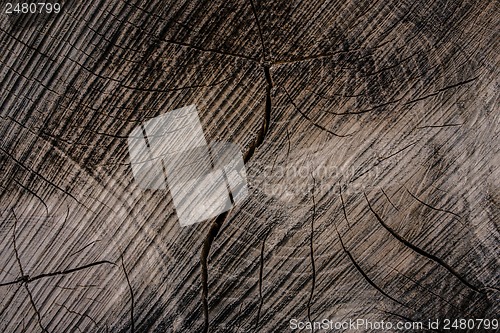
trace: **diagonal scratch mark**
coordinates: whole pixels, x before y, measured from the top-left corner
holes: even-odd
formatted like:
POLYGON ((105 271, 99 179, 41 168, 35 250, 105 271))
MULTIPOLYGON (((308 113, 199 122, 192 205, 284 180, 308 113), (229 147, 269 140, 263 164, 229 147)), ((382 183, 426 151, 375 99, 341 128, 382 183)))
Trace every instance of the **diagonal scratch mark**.
POLYGON ((436 297, 437 297, 452 307, 457 311, 460 312, 462 311, 450 302, 440 295, 434 292, 428 288, 423 285, 418 281, 409 276, 405 275, 405 274, 394 267, 390 266, 392 265, 386 265, 388 266, 393 270, 404 277, 405 278, 409 280, 413 283, 426 291, 436 297))
POLYGON ((275 61, 273 64, 280 65, 293 64, 306 61, 322 59, 332 57, 338 55, 344 54, 348 54, 365 50, 366 51, 373 51, 378 49, 393 41, 394 40, 390 40, 370 48, 361 49, 361 48, 349 50, 339 50, 331 52, 324 53, 311 55, 289 59, 275 61))
POLYGON ((408 144, 408 145, 393 153, 387 156, 380 158, 378 162, 379 163, 392 157, 413 146, 418 143, 416 142, 412 142, 414 143, 408 144))
POLYGON ((421 249, 403 238, 398 234, 384 222, 380 216, 374 211, 369 200, 365 192, 364 194, 365 198, 368 204, 369 209, 374 215, 378 221, 392 236, 415 252, 435 262, 447 270, 453 275, 457 278, 465 285, 471 289, 479 293, 483 293, 476 287, 470 283, 450 266, 440 258, 421 249))
POLYGON ((11 210, 14 217, 13 234, 13 245, 16 258, 21 275, 21 279, 22 281, 26 281, 27 277, 24 275, 24 271, 21 262, 17 246, 16 238, 16 234, 17 224, 18 220, 13 208, 11 210))
POLYGON ((152 88, 144 88, 134 87, 121 84, 120 87, 122 87, 126 89, 138 91, 143 92, 149 92, 160 93, 173 92, 183 90, 200 88, 217 86, 232 79, 237 75, 233 74, 228 77, 218 81, 207 83, 209 84, 198 84, 185 86, 166 89, 152 88))
POLYGON ((445 124, 441 125, 433 125, 421 126, 415 128, 417 129, 434 128, 454 127, 460 126, 464 125, 462 124, 445 124))
POLYGON ((429 94, 409 101, 405 103, 405 105, 414 103, 431 97, 438 95, 439 93, 444 91, 450 89, 469 83, 474 81, 478 79, 480 77, 478 76, 471 79, 467 80, 451 85, 441 88, 434 92, 429 94))

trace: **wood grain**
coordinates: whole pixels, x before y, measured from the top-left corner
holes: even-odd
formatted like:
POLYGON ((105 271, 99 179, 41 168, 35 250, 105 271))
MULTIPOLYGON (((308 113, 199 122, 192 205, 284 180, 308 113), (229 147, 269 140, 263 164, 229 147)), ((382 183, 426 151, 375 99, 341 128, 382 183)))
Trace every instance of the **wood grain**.
POLYGON ((290 320, 355 319, 401 321, 452 318, 496 318, 499 310, 500 135, 499 88, 499 6, 497 1, 254 1, 83 1, 63 1, 61 14, 0 15, 1 198, 0 249, 0 328, 1 332, 288 332, 290 320), (211 221, 180 228, 169 191, 141 189, 133 180, 127 148, 127 135, 146 120, 192 103, 197 105, 207 140, 236 142, 244 154, 251 194, 245 202, 211 221))

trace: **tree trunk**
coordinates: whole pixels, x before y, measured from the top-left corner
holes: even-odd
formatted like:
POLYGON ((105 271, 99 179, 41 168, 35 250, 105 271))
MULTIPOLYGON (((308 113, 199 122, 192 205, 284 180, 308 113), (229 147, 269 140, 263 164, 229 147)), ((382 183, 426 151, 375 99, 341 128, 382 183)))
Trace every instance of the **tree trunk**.
MULTIPOLYGON (((1 116, 0 332, 284 332, 293 330, 292 322, 329 320, 336 323, 359 319, 392 322, 422 321, 424 330, 444 331, 445 319, 497 318, 499 309, 500 133, 499 90, 499 6, 497 1, 256 1, 63 1, 60 13, 6 14, 3 6, 0 22, 1 116), (238 144, 244 156, 249 187, 248 199, 215 219, 181 228, 169 190, 142 189, 132 175, 127 140, 133 129, 158 116, 190 104, 196 104, 207 141, 226 141, 238 144), (429 327, 428 320, 440 320, 439 328, 429 327)), ((372 327, 360 326, 359 332, 377 331, 372 327)), ((476 325, 470 332, 486 330, 476 325)))

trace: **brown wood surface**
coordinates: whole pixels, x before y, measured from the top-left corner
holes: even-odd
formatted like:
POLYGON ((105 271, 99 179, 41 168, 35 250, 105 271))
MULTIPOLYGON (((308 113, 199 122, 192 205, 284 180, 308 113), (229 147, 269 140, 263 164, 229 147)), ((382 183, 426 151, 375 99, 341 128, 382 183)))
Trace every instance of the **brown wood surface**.
POLYGON ((454 318, 498 318, 499 306, 500 139, 499 80, 499 2, 482 0, 395 1, 182 1, 63 1, 60 14, 0 14, 0 212, 0 332, 288 332, 290 320, 355 319, 402 321, 454 318), (197 104, 207 140, 238 143, 245 157, 251 196, 242 204, 213 220, 180 228, 170 194, 164 190, 143 190, 134 182, 127 150, 127 135, 144 121, 189 104, 197 104))

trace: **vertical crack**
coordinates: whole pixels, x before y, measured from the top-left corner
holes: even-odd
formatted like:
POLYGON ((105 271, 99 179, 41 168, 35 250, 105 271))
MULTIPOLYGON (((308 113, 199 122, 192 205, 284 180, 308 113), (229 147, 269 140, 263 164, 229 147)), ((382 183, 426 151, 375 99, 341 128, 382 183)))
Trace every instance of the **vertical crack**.
POLYGON ((21 276, 21 282, 24 286, 30 300, 31 305, 36 314, 37 318, 38 325, 39 325, 43 332, 47 332, 48 333, 47 329, 43 326, 40 313, 35 303, 31 292, 28 286, 29 276, 25 275, 20 258, 17 245, 16 236, 17 232, 16 232, 18 220, 13 208, 11 210, 14 217, 13 236, 13 244, 16 260, 18 264, 20 270, 21 276))
POLYGON ((312 196, 313 206, 313 210, 311 219, 310 232, 310 257, 311 263, 312 277, 311 292, 309 297, 307 306, 308 310, 308 318, 310 322, 312 322, 311 317, 311 306, 314 295, 316 280, 316 270, 314 256, 314 248, 313 244, 314 230, 314 224, 316 216, 316 204, 314 190, 315 192, 316 182, 315 177, 311 175, 313 182, 312 196))
POLYGON ((134 296, 132 287, 130 282, 129 277, 124 264, 123 258, 123 254, 122 253, 121 259, 121 263, 129 289, 131 300, 130 316, 131 318, 131 332, 134 333, 135 329, 134 314, 134 296))
POLYGON ((262 289, 263 281, 264 261, 264 254, 265 244, 268 234, 266 234, 262 242, 260 258, 259 282, 259 306, 257 314, 256 326, 255 328, 257 329, 259 324, 261 311, 263 304, 263 300, 262 289))
MULTIPOLYGON (((272 107, 272 102, 271 93, 273 86, 273 82, 270 70, 270 64, 268 61, 267 52, 265 46, 262 30, 253 0, 249 0, 257 26, 262 49, 262 60, 261 65, 263 68, 266 85, 266 92, 265 113, 262 125, 258 135, 254 141, 250 146, 244 156, 244 163, 247 163, 253 156, 256 150, 264 141, 269 129, 272 107)), ((219 215, 212 224, 209 230, 202 247, 200 255, 202 291, 202 304, 204 319, 204 327, 203 332, 207 333, 209 330, 209 317, 208 294, 208 258, 212 244, 229 214, 230 210, 219 215)))
POLYGON ((25 282, 23 284, 28 294, 30 301, 32 307, 36 314, 38 323, 43 332, 47 332, 48 333, 48 331, 43 325, 41 321, 41 316, 39 311, 34 301, 31 291, 29 289, 28 284, 29 283, 25 282))
POLYGON ((261 44, 262 50, 262 57, 265 61, 267 57, 266 47, 265 49, 265 47, 263 35, 262 30, 259 19, 258 18, 257 11, 255 6, 253 0, 249 0, 252 10, 253 15, 255 19, 261 44))
POLYGON ((208 294, 208 257, 212 244, 220 229, 225 220, 229 213, 229 211, 226 211, 218 216, 212 224, 207 235, 203 244, 200 256, 201 271, 202 289, 202 304, 204 319, 204 327, 203 332, 206 333, 209 331, 209 317, 208 294))

